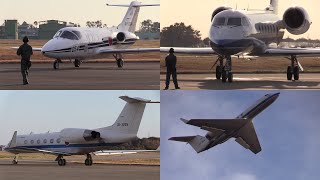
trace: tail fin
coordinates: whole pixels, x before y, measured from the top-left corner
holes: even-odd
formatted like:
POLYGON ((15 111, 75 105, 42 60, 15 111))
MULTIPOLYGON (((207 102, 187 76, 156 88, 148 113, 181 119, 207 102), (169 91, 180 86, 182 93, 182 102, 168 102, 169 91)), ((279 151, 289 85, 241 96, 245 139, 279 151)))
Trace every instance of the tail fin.
POLYGON ((125 106, 121 112, 119 116, 115 122, 112 126, 107 127, 122 133, 135 134, 137 134, 141 121, 143 114, 145 109, 146 103, 160 103, 154 101, 142 99, 143 98, 133 98, 126 96, 122 96, 118 98, 120 98, 125 101, 127 102, 125 106))
POLYGON ((118 25, 118 29, 122 31, 126 31, 133 32, 135 31, 138 17, 140 9, 140 7, 147 6, 160 6, 160 4, 140 4, 142 3, 137 1, 133 1, 129 4, 131 5, 115 4, 107 4, 108 6, 125 7, 129 7, 127 12, 121 23, 118 25))
POLYGON ((278 0, 270 0, 270 10, 272 10, 274 14, 278 14, 278 0))
POLYGON ((16 147, 16 141, 17 135, 17 131, 15 131, 11 140, 8 144, 7 147, 12 148, 12 147, 16 147))
POLYGON ((210 143, 210 141, 205 137, 198 135, 196 136, 192 136, 176 137, 172 137, 168 139, 170 140, 184 142, 186 142, 190 144, 197 153, 199 153, 205 150, 210 143))

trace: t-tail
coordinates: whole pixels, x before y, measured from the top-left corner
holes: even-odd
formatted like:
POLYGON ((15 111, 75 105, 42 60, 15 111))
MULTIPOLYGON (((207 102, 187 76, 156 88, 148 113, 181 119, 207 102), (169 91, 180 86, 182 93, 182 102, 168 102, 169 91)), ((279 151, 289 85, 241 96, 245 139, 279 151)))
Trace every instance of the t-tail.
POLYGON ((113 125, 108 127, 102 128, 102 130, 104 129, 113 130, 120 133, 131 134, 137 134, 143 115, 146 105, 146 103, 160 103, 158 102, 144 99, 140 98, 133 98, 126 96, 120 96, 121 99, 127 102, 117 119, 113 125))
POLYGON ((131 5, 117 4, 107 4, 108 6, 127 7, 128 7, 128 10, 125 16, 122 21, 118 26, 118 28, 120 31, 124 31, 135 32, 137 21, 140 9, 140 7, 149 6, 160 6, 160 4, 140 4, 142 3, 137 1, 133 1, 129 4, 131 5))

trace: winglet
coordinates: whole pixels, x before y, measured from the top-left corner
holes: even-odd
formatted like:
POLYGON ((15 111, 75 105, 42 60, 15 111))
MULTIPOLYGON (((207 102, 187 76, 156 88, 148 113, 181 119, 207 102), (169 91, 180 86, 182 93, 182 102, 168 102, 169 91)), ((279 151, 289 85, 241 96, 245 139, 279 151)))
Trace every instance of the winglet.
POLYGON ((153 101, 137 97, 133 98, 128 96, 122 96, 118 97, 125 101, 129 103, 161 103, 158 101, 153 101))
POLYGON ((14 147, 16 147, 16 143, 17 131, 15 131, 11 140, 8 145, 9 148, 14 147))
POLYGON ((186 124, 190 121, 189 120, 182 118, 179 119, 186 124))

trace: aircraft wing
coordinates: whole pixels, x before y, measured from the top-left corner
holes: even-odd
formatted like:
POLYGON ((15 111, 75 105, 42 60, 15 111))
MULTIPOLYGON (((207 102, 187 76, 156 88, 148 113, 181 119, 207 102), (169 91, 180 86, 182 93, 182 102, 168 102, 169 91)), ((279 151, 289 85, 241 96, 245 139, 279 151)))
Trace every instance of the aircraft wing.
POLYGON ((132 49, 105 49, 100 51, 99 54, 105 54, 120 53, 137 53, 152 52, 159 52, 160 49, 158 48, 134 48, 132 49))
POLYGON ((239 128, 244 125, 245 122, 246 124, 246 119, 189 119, 191 120, 180 119, 187 124, 199 127, 206 130, 210 131, 211 128, 214 131, 222 131, 220 130, 227 131, 234 130, 239 128))
POLYGON ((261 147, 259 141, 254 127, 252 122, 250 122, 240 130, 235 138, 236 138, 236 142, 237 142, 244 147, 244 148, 249 149, 254 153, 256 154, 260 152, 261 151, 261 147))
POLYGON ((159 147, 155 150, 105 150, 94 152, 92 153, 95 155, 116 155, 131 154, 139 153, 144 152, 160 152, 160 147, 159 147))
MULTIPOLYGON (((176 53, 189 54, 208 54, 213 55, 211 54, 216 54, 213 50, 213 49, 209 47, 201 48, 194 48, 178 47, 172 47, 174 48, 174 52, 176 53)), ((160 52, 164 52, 168 53, 171 47, 160 47, 160 52)))
MULTIPOLYGON (((42 48, 32 48, 34 52, 35 51, 42 51, 42 48)), ((19 47, 12 47, 12 49, 16 49, 15 50, 19 49, 19 47)))
POLYGON ((183 136, 181 137, 172 137, 167 140, 177 141, 184 142, 189 142, 193 140, 196 136, 183 136))
POLYGON ((264 55, 267 56, 287 56, 294 55, 301 56, 305 56, 320 55, 320 48, 271 48, 266 50, 264 55))

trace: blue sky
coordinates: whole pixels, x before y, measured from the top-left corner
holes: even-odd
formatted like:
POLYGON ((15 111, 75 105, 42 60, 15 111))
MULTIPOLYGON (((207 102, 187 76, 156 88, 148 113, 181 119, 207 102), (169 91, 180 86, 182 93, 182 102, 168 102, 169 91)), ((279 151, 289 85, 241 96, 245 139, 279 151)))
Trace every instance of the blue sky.
MULTIPOLYGON (((120 113, 126 102, 117 97, 124 95, 135 97, 139 97, 156 101, 160 101, 160 95, 159 91, 113 91, 109 90, 107 91, 0 91, 0 119, 1 123, 0 130, 0 145, 6 145, 12 137, 14 131, 17 130, 19 134, 29 134, 30 132, 39 133, 59 131, 65 128, 83 128, 92 129, 112 125, 120 113)), ((160 104, 147 104, 137 137, 160 136, 160 104)))
POLYGON ((231 118, 235 117, 257 100, 267 93, 279 92, 277 91, 161 91, 161 179, 169 180, 174 179, 192 180, 196 179, 243 180, 288 179, 296 180, 305 179, 319 179, 320 175, 319 167, 320 157, 319 153, 320 151, 320 118, 320 91, 282 91, 278 99, 268 108, 256 117, 253 122, 263 151, 256 155, 250 151, 246 150, 232 139, 223 144, 219 145, 199 154, 194 151, 191 146, 181 142, 168 141, 167 139, 173 136, 204 135, 206 132, 197 127, 190 126, 182 123, 178 118, 231 118))

